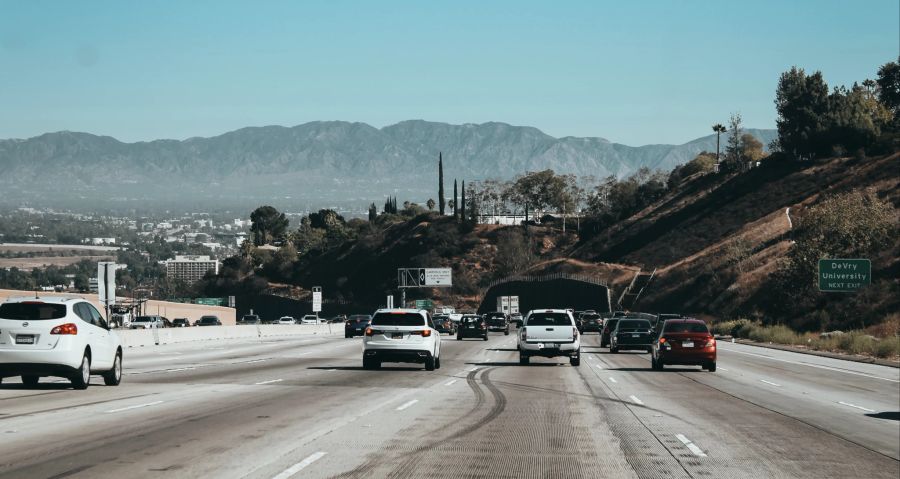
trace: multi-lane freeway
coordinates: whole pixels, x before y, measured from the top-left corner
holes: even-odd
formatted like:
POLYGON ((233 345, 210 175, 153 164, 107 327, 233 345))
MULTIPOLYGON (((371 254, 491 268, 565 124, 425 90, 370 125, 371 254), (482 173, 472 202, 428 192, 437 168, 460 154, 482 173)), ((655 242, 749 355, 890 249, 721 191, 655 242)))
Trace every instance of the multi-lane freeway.
POLYGON ((415 365, 390 365, 377 372, 361 368, 361 340, 331 337, 266 340, 208 341, 126 350, 124 380, 119 387, 105 387, 97 378, 86 391, 74 391, 62 380, 28 388, 9 377, 0 386, 0 477, 43 478, 82 477, 91 478, 187 477, 244 478, 332 477, 541 478, 597 477, 898 478, 900 468, 900 369, 720 342, 717 373, 687 367, 653 371, 647 354, 609 354, 594 335, 585 336, 581 367, 571 367, 566 360, 533 359, 531 366, 519 366, 514 334, 459 342, 444 336, 441 369, 430 373, 415 365))

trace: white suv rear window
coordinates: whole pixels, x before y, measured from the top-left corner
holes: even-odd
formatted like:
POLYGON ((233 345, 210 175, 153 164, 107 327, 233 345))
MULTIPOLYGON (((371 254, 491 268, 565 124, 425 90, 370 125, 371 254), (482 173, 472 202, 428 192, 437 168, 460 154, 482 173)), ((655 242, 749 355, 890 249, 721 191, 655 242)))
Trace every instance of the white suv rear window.
POLYGON ((0 304, 0 318, 5 319, 33 321, 36 320, 46 320, 59 319, 66 316, 66 306, 61 304, 52 304, 36 302, 24 302, 20 303, 6 303, 0 304))
POLYGON ((371 325, 376 326, 425 326, 425 320, 422 315, 414 313, 376 313, 371 321, 371 325))

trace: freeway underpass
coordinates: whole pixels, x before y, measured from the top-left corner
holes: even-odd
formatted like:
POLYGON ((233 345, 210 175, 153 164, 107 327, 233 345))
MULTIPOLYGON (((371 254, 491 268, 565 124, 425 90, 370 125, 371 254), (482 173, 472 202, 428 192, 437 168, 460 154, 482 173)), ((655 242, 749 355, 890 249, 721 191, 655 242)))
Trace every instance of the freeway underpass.
POLYGON ((390 364, 379 372, 361 369, 361 339, 326 334, 213 340, 130 348, 125 352, 125 376, 119 387, 105 387, 97 377, 86 391, 74 391, 66 381, 47 378, 32 388, 11 377, 0 384, 0 478, 127 478, 190 477, 241 478, 380 478, 384 477, 477 478, 515 477, 610 478, 896 478, 900 465, 900 369, 852 362, 721 342, 717 373, 689 367, 652 371, 646 353, 610 354, 592 333, 584 338, 581 367, 571 367, 565 359, 533 359, 531 366, 519 366, 514 335, 491 334, 488 341, 443 338, 443 368, 429 373, 417 365, 390 364))

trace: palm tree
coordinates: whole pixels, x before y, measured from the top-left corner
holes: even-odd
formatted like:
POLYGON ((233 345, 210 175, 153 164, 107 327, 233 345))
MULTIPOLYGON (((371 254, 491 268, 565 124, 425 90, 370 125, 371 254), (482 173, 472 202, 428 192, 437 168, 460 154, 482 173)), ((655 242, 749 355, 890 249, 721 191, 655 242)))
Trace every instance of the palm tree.
POLYGON ((720 134, 726 132, 726 127, 719 123, 712 125, 713 130, 717 135, 717 149, 716 162, 719 163, 720 159, 720 134))

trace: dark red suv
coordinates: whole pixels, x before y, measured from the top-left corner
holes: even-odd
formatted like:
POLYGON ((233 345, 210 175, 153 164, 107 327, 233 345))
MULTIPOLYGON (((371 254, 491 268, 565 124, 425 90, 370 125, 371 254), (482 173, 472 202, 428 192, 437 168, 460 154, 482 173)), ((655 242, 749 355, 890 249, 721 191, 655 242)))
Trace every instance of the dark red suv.
POLYGON ((665 365, 698 365, 712 372, 716 371, 716 343, 715 339, 704 322, 696 319, 672 319, 665 322, 660 329, 659 336, 652 346, 651 355, 653 369, 662 370, 665 365))

